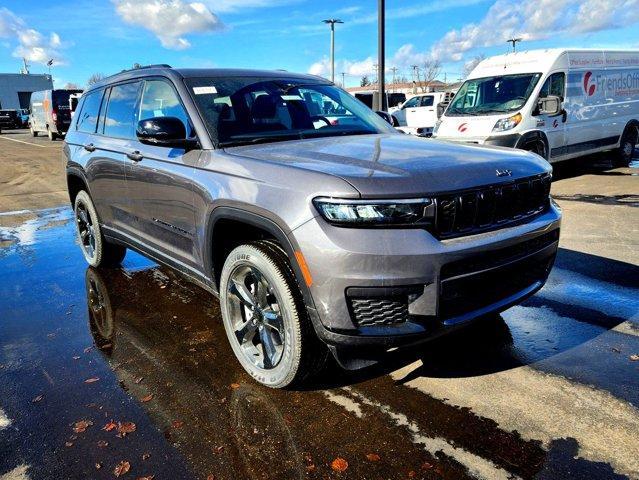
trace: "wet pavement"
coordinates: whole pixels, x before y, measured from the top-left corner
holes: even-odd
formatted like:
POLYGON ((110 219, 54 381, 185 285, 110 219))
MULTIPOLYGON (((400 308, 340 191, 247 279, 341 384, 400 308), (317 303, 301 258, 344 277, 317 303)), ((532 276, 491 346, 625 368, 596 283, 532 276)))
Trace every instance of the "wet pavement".
POLYGON ((555 196, 576 221, 564 227, 562 246, 547 286, 522 305, 416 350, 392 352, 378 367, 350 374, 331 364, 319 379, 302 391, 276 391, 259 386, 237 365, 223 331, 217 299, 166 269, 129 250, 122 269, 88 269, 75 242, 71 212, 67 207, 0 214, 0 419, 0 480, 115 478, 114 469, 127 470, 121 478, 190 479, 452 479, 483 478, 598 479, 639 478, 639 358, 639 297, 638 236, 634 225, 639 205, 634 181, 609 192, 593 183, 611 178, 627 182, 639 170, 638 165, 618 177, 596 167, 585 172, 557 172, 563 184, 555 196), (597 214, 605 218, 587 239, 579 229, 597 214), (620 190, 627 196, 612 205, 620 190), (624 219, 631 226, 616 231, 624 219), (614 248, 598 243, 604 237, 614 248))

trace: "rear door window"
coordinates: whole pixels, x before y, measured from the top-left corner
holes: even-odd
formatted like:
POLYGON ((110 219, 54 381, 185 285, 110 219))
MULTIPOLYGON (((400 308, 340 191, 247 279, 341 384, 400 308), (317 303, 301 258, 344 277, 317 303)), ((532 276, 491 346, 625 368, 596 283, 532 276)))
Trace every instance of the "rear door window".
POLYGON ((82 108, 77 121, 77 130, 81 132, 95 133, 100 112, 104 90, 98 90, 88 94, 83 102, 82 108))
POLYGON ((421 107, 428 107, 433 106, 433 96, 423 96, 421 100, 421 107))
POLYGON ((136 108, 141 81, 112 86, 104 120, 104 134, 111 137, 127 139, 131 139, 135 138, 135 131, 138 119, 138 113, 136 108))

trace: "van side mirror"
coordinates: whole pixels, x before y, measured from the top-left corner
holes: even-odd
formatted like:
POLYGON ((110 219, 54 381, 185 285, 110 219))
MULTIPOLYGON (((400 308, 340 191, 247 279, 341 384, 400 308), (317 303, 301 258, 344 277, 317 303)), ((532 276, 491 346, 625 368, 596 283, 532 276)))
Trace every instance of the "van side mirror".
POLYGON ((551 95, 546 97, 540 98, 538 101, 538 110, 539 114, 550 115, 557 115, 561 113, 561 97, 551 95))
POLYGON ((155 146, 179 148, 189 149, 194 147, 196 142, 187 138, 186 128, 181 120, 175 117, 155 117, 148 119, 142 120, 137 124, 136 133, 138 139, 141 143, 155 146))

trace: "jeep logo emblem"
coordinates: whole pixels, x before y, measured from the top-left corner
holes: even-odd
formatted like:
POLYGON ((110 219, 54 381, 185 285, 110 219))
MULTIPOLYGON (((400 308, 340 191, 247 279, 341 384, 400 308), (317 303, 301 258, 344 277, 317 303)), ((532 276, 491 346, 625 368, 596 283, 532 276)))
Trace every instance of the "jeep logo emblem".
POLYGON ((512 176, 512 170, 506 169, 496 169, 496 173, 497 177, 508 177, 512 176))

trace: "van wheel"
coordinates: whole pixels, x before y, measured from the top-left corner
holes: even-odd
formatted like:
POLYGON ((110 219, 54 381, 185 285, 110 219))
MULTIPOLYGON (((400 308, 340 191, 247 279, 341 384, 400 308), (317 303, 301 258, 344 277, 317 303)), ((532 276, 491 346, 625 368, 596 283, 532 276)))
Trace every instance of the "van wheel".
POLYGON ((524 145, 523 150, 535 153, 543 158, 547 160, 548 158, 548 150, 544 141, 542 140, 534 140, 524 145))
POLYGON ((633 158, 638 139, 638 133, 637 126, 633 128, 627 128, 622 137, 620 142, 620 146, 616 151, 613 160, 613 166, 618 167, 628 167, 633 158))
POLYGON ((30 127, 30 132, 32 136, 32 137, 36 137, 38 136, 38 132, 33 129, 33 127, 30 127))
POLYGON ((49 127, 47 127, 47 134, 50 141, 55 141, 56 139, 56 134, 49 129, 49 127))
POLYGON ((113 244, 106 241, 102 234, 96 210, 88 193, 84 191, 81 191, 77 194, 74 206, 77 233, 81 249, 86 261, 93 267, 106 266, 112 266, 120 264, 126 255, 126 248, 120 245, 113 244))
POLYGON ((257 381, 271 388, 284 388, 303 381, 320 369, 326 360, 328 351, 316 336, 303 304, 300 292, 285 254, 279 247, 272 243, 261 241, 236 247, 226 259, 221 275, 220 286, 220 301, 224 326, 233 351, 243 368, 257 381))

